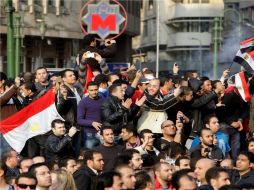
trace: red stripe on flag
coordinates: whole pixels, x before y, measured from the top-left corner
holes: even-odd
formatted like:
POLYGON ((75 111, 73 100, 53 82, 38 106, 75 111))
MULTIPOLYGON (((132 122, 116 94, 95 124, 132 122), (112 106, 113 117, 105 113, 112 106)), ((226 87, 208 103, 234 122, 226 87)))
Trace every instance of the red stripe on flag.
POLYGON ((87 68, 86 73, 86 78, 85 82, 86 80, 84 88, 84 94, 88 93, 87 92, 87 87, 89 82, 91 82, 94 76, 90 66, 88 65, 90 64, 86 64, 87 68))
POLYGON ((51 90, 48 91, 48 92, 38 99, 33 102, 29 105, 18 112, 2 121, 0 121, 0 132, 4 134, 14 129, 22 124, 31 117, 39 113, 44 110, 50 106, 54 103, 55 103, 55 95, 53 91, 51 90))
POLYGON ((249 39, 248 39, 241 42, 240 41, 240 45, 243 45, 248 43, 252 41, 254 41, 254 37, 249 39))
MULTIPOLYGON (((254 61, 254 51, 249 52, 246 54, 249 54, 252 58, 254 61)), ((253 61, 252 64, 254 64, 253 61)))
POLYGON ((241 79, 242 87, 243 88, 245 97, 244 96, 245 100, 246 101, 250 101, 251 97, 250 93, 249 92, 248 86, 246 82, 244 72, 240 72, 239 75, 241 79))

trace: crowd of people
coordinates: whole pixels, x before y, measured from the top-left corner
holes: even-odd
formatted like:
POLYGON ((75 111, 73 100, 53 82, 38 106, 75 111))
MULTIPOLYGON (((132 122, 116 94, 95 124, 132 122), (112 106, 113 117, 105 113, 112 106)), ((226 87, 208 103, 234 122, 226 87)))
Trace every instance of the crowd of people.
MULTIPOLYGON (((84 39, 84 47, 77 57, 77 67, 73 69, 66 69, 58 73, 50 75, 45 67, 36 68, 35 73, 27 72, 13 79, 8 78, 5 73, 0 72, 0 103, 1 109, 0 122, 21 110, 44 95, 51 89, 55 94, 55 105, 58 112, 64 120, 54 119, 51 123, 51 130, 45 134, 41 134, 28 139, 22 151, 18 152, 12 149, 1 133, 0 190, 22 189, 51 190, 117 190, 124 189, 147 190, 202 190, 229 190, 254 189, 254 137, 252 133, 253 126, 249 125, 252 112, 250 108, 251 103, 244 100, 235 86, 234 79, 229 77, 229 70, 225 70, 220 79, 212 80, 205 76, 201 76, 195 71, 187 71, 183 77, 179 75, 179 66, 174 63, 172 72, 156 78, 154 72, 146 67, 139 71, 133 66, 110 73, 104 59, 113 56, 117 52, 116 41, 106 39, 104 48, 98 47, 95 35, 87 35, 84 39), (88 74, 91 69, 93 77, 90 82, 88 74)), ((254 95, 254 77, 249 73, 245 73, 245 79, 248 85, 250 93, 254 95)))

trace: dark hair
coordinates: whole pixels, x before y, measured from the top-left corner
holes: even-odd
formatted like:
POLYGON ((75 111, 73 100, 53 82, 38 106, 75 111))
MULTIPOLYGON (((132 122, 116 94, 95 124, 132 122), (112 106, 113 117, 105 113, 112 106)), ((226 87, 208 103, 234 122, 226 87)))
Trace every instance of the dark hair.
POLYGON ((143 171, 141 171, 135 174, 136 181, 135 186, 135 188, 137 190, 142 190, 146 188, 147 184, 148 183, 152 183, 152 180, 150 176, 147 172, 143 171))
POLYGON ((99 85, 103 83, 107 83, 108 81, 108 76, 104 74, 100 74, 98 75, 94 78, 94 82, 95 82, 99 85))
POLYGON ((6 150, 4 153, 3 151, 2 157, 3 158, 1 158, 3 163, 6 164, 7 159, 10 157, 11 157, 11 152, 15 151, 16 152, 14 149, 10 149, 6 150))
POLYGON ((204 131, 211 131, 211 129, 205 127, 201 129, 200 132, 200 137, 202 137, 204 131))
POLYGON ((175 164, 176 166, 180 166, 180 161, 186 159, 190 160, 190 158, 186 156, 180 156, 180 157, 176 159, 175 164))
MULTIPOLYGON (((66 77, 66 72, 73 72, 73 73, 75 72, 71 69, 66 69, 62 71, 61 72, 61 76, 62 78, 66 77)), ((76 76, 76 75, 75 74, 75 76, 76 76)))
POLYGON ((0 81, 5 80, 7 79, 7 75, 3 72, 0 72, 0 81))
POLYGON ((213 87, 211 88, 216 89, 217 85, 218 82, 222 82, 219 80, 213 80, 212 82, 211 80, 212 86, 213 87))
POLYGON ((117 87, 121 87, 121 83, 115 83, 117 84, 112 84, 109 88, 109 92, 111 96, 112 94, 112 93, 116 91, 117 87))
POLYGON ((193 181, 195 184, 195 179, 191 176, 187 175, 189 174, 187 173, 191 171, 187 170, 189 171, 185 170, 178 170, 180 171, 175 171, 177 172, 173 173, 171 183, 172 181, 172 186, 178 190, 180 186, 180 182, 181 178, 185 177, 189 179, 187 180, 193 181))
POLYGON ((129 123, 128 124, 122 127, 122 129, 126 129, 127 132, 131 133, 132 132, 134 136, 135 136, 139 135, 137 134, 137 130, 136 126, 133 125, 135 124, 129 123))
POLYGON ((37 74, 37 71, 43 69, 48 73, 47 68, 43 66, 42 67, 38 67, 35 71, 35 74, 37 74))
POLYGON ((24 172, 26 173, 21 173, 15 180, 15 184, 18 184, 19 183, 19 179, 22 178, 27 178, 35 180, 35 185, 37 185, 37 180, 35 176, 28 172, 24 172))
POLYGON ((223 173, 228 173, 226 169, 225 168, 217 167, 213 167, 209 169, 208 169, 205 175, 205 178, 208 184, 211 184, 211 179, 218 179, 220 177, 220 173, 225 172, 223 173))
POLYGON ((129 165, 130 163, 130 159, 131 161, 132 157, 131 155, 122 153, 122 154, 119 155, 115 157, 114 162, 114 167, 117 168, 118 166, 125 165, 129 165))
POLYGON ((246 151, 242 151, 242 153, 241 151, 239 155, 243 155, 247 157, 250 163, 254 163, 254 157, 253 153, 246 151))
POLYGON ((129 82, 125 80, 120 79, 116 79, 112 84, 122 84, 120 85, 124 84, 129 85, 129 82))
POLYGON ((165 83, 169 81, 170 79, 170 78, 165 76, 161 76, 160 78, 159 76, 160 84, 161 87, 165 85, 165 83))
POLYGON ((90 81, 87 86, 89 87, 90 86, 97 86, 98 88, 98 83, 94 82, 95 81, 90 81))
POLYGON ((209 124, 212 118, 216 117, 216 118, 218 117, 214 114, 209 114, 208 116, 207 114, 203 120, 204 125, 205 124, 209 124))
POLYGON ((103 131, 106 130, 110 129, 113 130, 111 126, 103 126, 100 131, 100 135, 103 135, 103 131))
POLYGON ((188 95, 190 92, 193 92, 191 88, 186 86, 181 86, 180 88, 182 92, 181 92, 180 96, 188 95))
POLYGON ((147 133, 151 133, 153 132, 149 129, 145 129, 141 130, 141 131, 139 135, 140 138, 144 139, 144 134, 147 133))
POLYGON ((63 120, 59 119, 54 119, 51 123, 51 128, 55 128, 55 124, 57 123, 60 124, 64 124, 65 122, 63 120))
POLYGON ((35 177, 36 177, 36 169, 42 166, 44 166, 48 167, 46 163, 45 162, 43 163, 38 163, 34 164, 29 168, 28 172, 35 177))
POLYGON ((34 93, 38 91, 37 90, 35 84, 32 82, 26 82, 21 85, 24 86, 25 89, 30 90, 34 93))
POLYGON ((87 161, 89 160, 93 160, 93 156, 96 154, 101 154, 101 153, 95 150, 87 150, 85 153, 83 160, 85 165, 87 165, 87 161))
POLYGON ((67 158, 59 159, 58 164, 59 168, 66 167, 67 167, 69 159, 70 160, 76 160, 74 158, 70 157, 67 158))
POLYGON ((169 157, 174 159, 175 158, 179 155, 184 155, 186 152, 185 148, 181 145, 181 144, 172 142, 168 144, 163 148, 163 152, 164 150, 165 152, 169 157))
POLYGON ((83 45, 86 46, 90 46, 91 42, 92 42, 96 39, 96 35, 94 34, 86 34, 88 35, 84 36, 83 41, 83 45))
POLYGON ((109 172, 105 172, 98 176, 96 181, 95 184, 95 188, 93 189, 98 190, 104 190, 104 189, 112 186, 114 182, 113 177, 115 176, 119 176, 117 177, 121 178, 121 175, 118 173, 114 171, 107 171, 109 172))
POLYGON ((254 137, 252 137, 248 139, 247 143, 248 147, 250 143, 253 142, 254 142, 254 137))

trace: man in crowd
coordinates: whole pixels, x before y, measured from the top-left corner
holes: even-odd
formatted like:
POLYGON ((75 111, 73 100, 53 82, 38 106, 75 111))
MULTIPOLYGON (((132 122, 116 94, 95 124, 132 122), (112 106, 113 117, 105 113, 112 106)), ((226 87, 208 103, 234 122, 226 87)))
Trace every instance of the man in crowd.
POLYGON ((238 155, 237 159, 236 164, 237 171, 238 169, 240 176, 240 180, 235 184, 241 185, 245 184, 254 185, 254 173, 252 169, 254 162, 254 155, 252 153, 248 152, 242 152, 238 155))
POLYGON ((98 176, 96 186, 94 189, 101 189, 103 188, 105 190, 121 190, 122 186, 122 182, 120 174, 116 172, 112 171, 108 172, 105 172, 98 176))
POLYGON ((128 124, 121 129, 121 133, 120 136, 122 141, 118 142, 121 144, 122 144, 125 149, 132 149, 141 145, 141 142, 138 136, 137 131, 134 125, 130 123, 128 124))
POLYGON ((230 184, 230 181, 228 173, 226 169, 217 167, 213 167, 213 168, 208 169, 205 175, 206 180, 208 184, 212 186, 214 190, 219 190, 221 186, 228 185, 230 184))
POLYGON ((194 159, 198 159, 202 157, 204 157, 212 159, 220 160, 224 159, 224 156, 220 148, 215 145, 214 144, 214 136, 211 130, 212 129, 204 128, 201 130, 200 139, 200 145, 199 145, 191 151, 191 158, 194 159))
POLYGON ((19 169, 20 173, 23 173, 28 172, 29 169, 32 164, 33 166, 33 160, 30 158, 22 158, 21 162, 20 160, 19 169))
POLYGON ((197 188, 197 186, 194 178, 186 173, 185 171, 181 170, 176 172, 175 172, 172 177, 172 182, 173 190, 196 190, 197 188))
POLYGON ((84 131, 84 143, 85 147, 91 149, 100 144, 100 137, 98 133, 100 130, 102 126, 101 119, 101 107, 104 100, 105 99, 99 96, 98 95, 98 84, 94 82, 89 82, 88 85, 87 89, 88 93, 88 96, 83 98, 79 103, 77 113, 77 121, 80 126, 83 127, 84 131))
POLYGON ((45 146, 45 152, 46 160, 50 161, 57 160, 58 160, 65 156, 75 156, 73 148, 71 142, 72 142, 72 138, 75 134, 77 131, 76 127, 71 127, 67 135, 65 135, 66 133, 65 122, 59 119, 56 119, 52 121, 51 126, 53 134, 50 135, 47 140, 45 146))
POLYGON ((94 149, 102 154, 105 165, 104 167, 104 171, 109 171, 113 169, 114 159, 116 156, 122 152, 123 152, 123 147, 119 145, 115 145, 114 139, 114 135, 113 131, 111 127, 103 127, 101 131, 101 135, 102 137, 103 143, 96 147, 94 149))
POLYGON ((159 152, 153 145, 154 139, 152 131, 148 129, 143 129, 140 133, 140 137, 142 144, 139 146, 135 148, 135 149, 139 151, 141 155, 145 154, 149 154, 154 157, 156 157, 159 153, 159 152))
POLYGON ((35 86, 36 84, 36 88, 39 92, 42 91, 46 91, 50 89, 51 88, 51 84, 48 80, 48 72, 46 68, 44 67, 38 67, 35 72, 36 81, 35 86))
POLYGON ((157 133, 161 134, 161 123, 166 120, 167 120, 167 114, 165 111, 176 105, 178 101, 177 101, 176 97, 180 94, 180 90, 176 89, 173 94, 163 97, 163 96, 160 92, 160 80, 155 78, 155 79, 150 80, 147 89, 144 94, 147 98, 144 105, 144 109, 141 116, 138 121, 138 132, 139 132, 144 129, 150 129, 153 133, 157 133))
POLYGON ((171 182, 172 178, 173 170, 173 166, 169 166, 171 165, 165 162, 160 162, 156 164, 155 164, 154 168, 155 178, 155 189, 168 189, 172 188, 171 182))
POLYGON ((144 103, 145 99, 145 97, 143 97, 135 103, 135 105, 131 107, 132 103, 132 101, 129 97, 128 99, 124 101, 124 92, 121 86, 121 84, 117 83, 118 84, 114 84, 109 87, 109 92, 110 96, 104 101, 101 108, 102 112, 102 122, 104 126, 110 126, 113 130, 115 135, 120 135, 122 126, 127 125, 128 122, 131 122, 138 112, 140 108, 140 106, 144 103))
POLYGON ((11 149, 3 153, 2 158, 3 162, 7 167, 6 174, 5 172, 5 177, 8 178, 17 177, 19 174, 19 168, 18 170, 19 162, 19 156, 17 152, 15 150, 11 149))
POLYGON ((215 162, 213 160, 206 158, 203 158, 199 159, 196 163, 195 167, 195 171, 194 171, 200 187, 202 185, 207 185, 207 181, 206 180, 205 175, 208 169, 209 169, 215 166, 215 162))
MULTIPOLYGON (((217 117, 215 116, 217 115, 207 115, 204 119, 204 123, 205 127, 211 129, 211 130, 213 134, 215 139, 216 139, 218 147, 222 150, 224 156, 225 158, 230 150, 230 148, 228 140, 228 136, 223 132, 219 130, 220 125, 217 117)), ((199 145, 200 141, 199 137, 195 137, 195 138, 192 143, 191 149, 199 145)))
POLYGON ((161 125, 161 130, 163 135, 164 136, 160 138, 154 143, 156 148, 161 151, 162 150, 169 144, 172 143, 176 143, 181 144, 181 137, 183 125, 183 123, 179 120, 176 121, 176 126, 173 121, 169 120, 165 120, 161 125))
POLYGON ((37 185, 37 180, 34 176, 29 173, 23 173, 19 175, 15 180, 14 190, 22 190, 30 188, 28 189, 32 190, 35 190, 37 185))
POLYGON ((174 83, 172 77, 163 76, 159 78, 160 80, 160 90, 163 96, 164 96, 170 93, 173 93, 174 87, 174 83))
POLYGON ((76 160, 70 157, 68 158, 64 158, 61 160, 60 160, 58 164, 59 168, 63 168, 64 169, 72 174, 77 170, 77 165, 76 160))
POLYGON ((102 154, 99 152, 92 150, 87 150, 84 157, 84 166, 81 166, 73 175, 77 188, 77 190, 81 190, 85 189, 89 190, 92 189, 95 184, 95 179, 102 171, 104 167, 104 163, 102 154))
POLYGON ((182 157, 177 158, 175 162, 175 169, 178 170, 186 169, 190 169, 190 161, 189 157, 185 156, 180 156, 182 157))
POLYGON ((130 167, 127 165, 123 165, 119 166, 114 170, 120 174, 121 178, 123 184, 121 189, 123 190, 127 189, 131 190, 132 189, 134 190, 135 189, 135 185, 136 179, 134 174, 134 170, 130 167))
POLYGON ((45 163, 39 163, 32 165, 29 169, 29 173, 31 173, 37 179, 37 183, 36 190, 48 190, 50 187, 52 183, 51 178, 50 171, 48 167, 45 163))

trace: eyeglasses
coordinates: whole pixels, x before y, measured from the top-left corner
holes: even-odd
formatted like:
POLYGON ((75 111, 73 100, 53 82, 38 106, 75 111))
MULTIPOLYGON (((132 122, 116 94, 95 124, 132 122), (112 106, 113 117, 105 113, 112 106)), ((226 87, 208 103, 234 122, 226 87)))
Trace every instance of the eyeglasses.
POLYGON ((17 184, 18 187, 22 189, 27 189, 28 186, 30 189, 35 189, 36 187, 36 185, 32 185, 22 184, 17 184))

